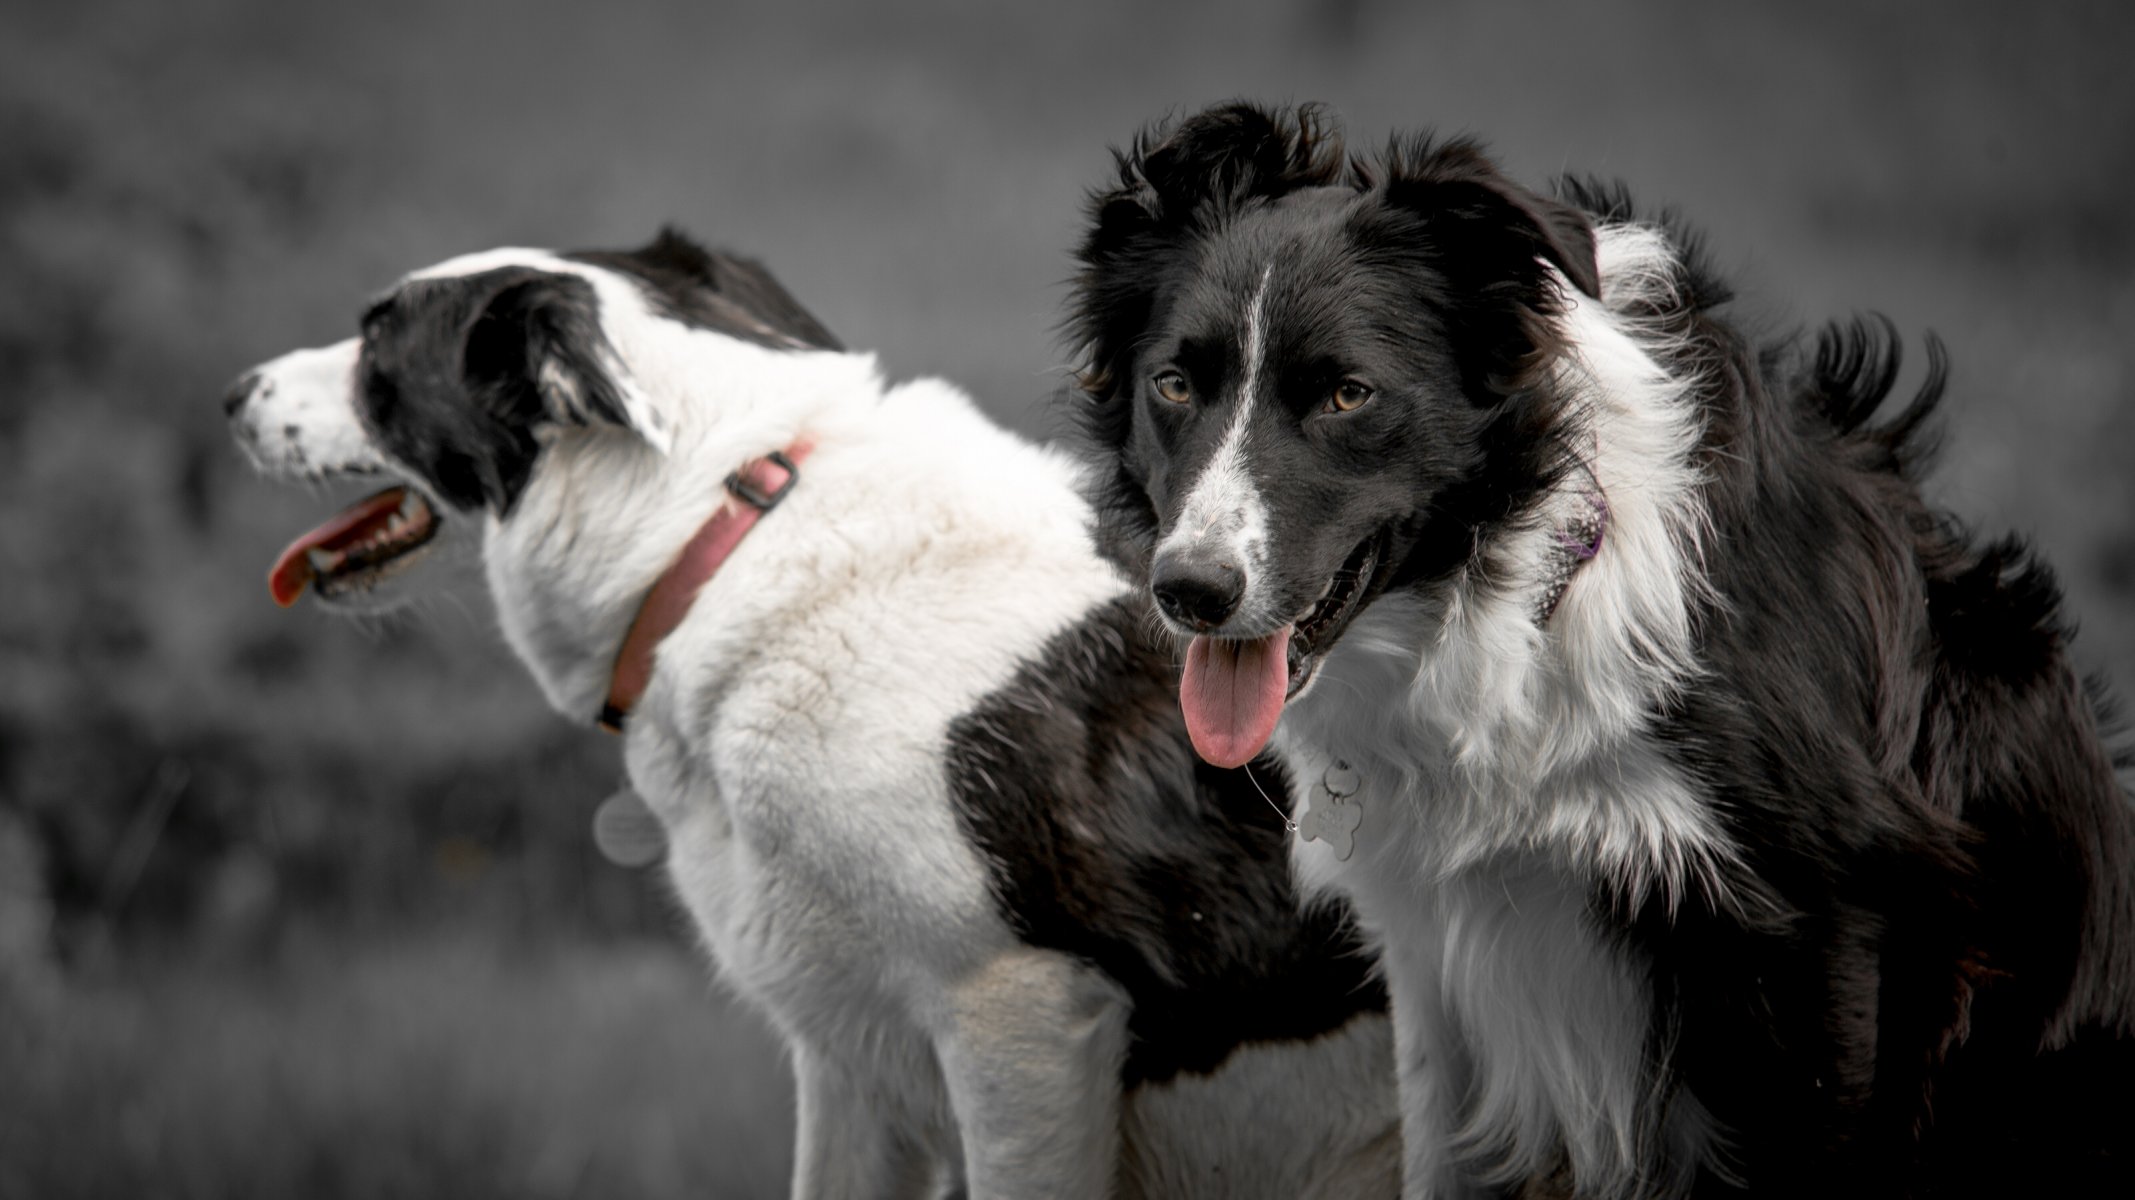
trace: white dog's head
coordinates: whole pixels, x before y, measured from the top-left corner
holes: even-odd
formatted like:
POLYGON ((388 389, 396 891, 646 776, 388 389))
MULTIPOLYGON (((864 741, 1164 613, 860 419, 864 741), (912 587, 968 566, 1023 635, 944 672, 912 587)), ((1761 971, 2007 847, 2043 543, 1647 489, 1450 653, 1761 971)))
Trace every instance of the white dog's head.
POLYGON ((508 249, 457 258, 406 277, 363 312, 361 337, 281 356, 243 375, 224 399, 234 436, 261 471, 280 478, 321 480, 382 474, 398 481, 292 542, 269 579, 277 602, 292 605, 308 587, 329 604, 362 604, 387 579, 421 556, 449 515, 486 512, 505 525, 516 515, 545 455, 570 440, 665 459, 690 430, 722 419, 716 408, 747 398, 750 365, 730 355, 723 370, 703 371, 703 355, 723 349, 837 349, 836 340, 755 263, 707 252, 670 230, 637 251, 569 253, 508 249))
POLYGON ((262 472, 294 481, 383 476, 393 483, 292 541, 269 573, 276 602, 290 606, 308 589, 335 608, 387 608, 404 588, 382 586, 425 555, 447 523, 480 516, 487 574, 505 632, 559 708, 571 713, 588 705, 643 591, 724 496, 722 481, 742 462, 788 443, 825 403, 876 390, 872 358, 839 352, 837 341, 757 264, 702 249, 671 230, 628 253, 503 249, 457 258, 407 276, 363 312, 360 337, 276 358, 241 376, 224 400, 235 438, 262 472))

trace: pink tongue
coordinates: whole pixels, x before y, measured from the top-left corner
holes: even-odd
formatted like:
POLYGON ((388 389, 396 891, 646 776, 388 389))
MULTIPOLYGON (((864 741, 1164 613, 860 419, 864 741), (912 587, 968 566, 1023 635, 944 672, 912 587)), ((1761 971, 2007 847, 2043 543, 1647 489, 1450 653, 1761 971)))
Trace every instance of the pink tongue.
POLYGON ((1242 766, 1258 754, 1272 736, 1281 715, 1288 686, 1286 650, 1292 627, 1286 626, 1271 635, 1253 641, 1228 641, 1196 636, 1190 644, 1181 687, 1181 705, 1195 752, 1212 765, 1228 768, 1242 766))
POLYGON ((333 551, 352 545, 387 524, 405 499, 406 488, 394 486, 357 502, 331 519, 294 540, 279 555, 269 574, 270 592, 276 603, 285 608, 294 605, 315 575, 307 552, 314 548, 333 551))

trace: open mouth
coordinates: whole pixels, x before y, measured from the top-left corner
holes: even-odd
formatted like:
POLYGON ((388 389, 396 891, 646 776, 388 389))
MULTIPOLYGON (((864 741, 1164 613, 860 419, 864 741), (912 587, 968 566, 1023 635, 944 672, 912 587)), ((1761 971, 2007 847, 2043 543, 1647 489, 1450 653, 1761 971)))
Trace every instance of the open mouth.
POLYGON ((1238 767, 1256 757, 1272 736, 1284 706, 1308 685, 1322 658, 1369 595, 1383 556, 1383 538, 1375 533, 1357 546, 1302 615, 1273 632, 1255 639, 1196 637, 1190 643, 1181 683, 1181 705, 1195 750, 1205 761, 1220 767, 1238 767))
POLYGON ((436 536, 443 520, 416 490, 397 485, 361 500, 296 539, 280 553, 269 574, 270 591, 277 605, 292 606, 309 586, 324 600, 368 590, 413 562, 436 536))
POLYGON ((1367 594, 1380 559, 1382 538, 1377 533, 1360 543, 1331 578, 1314 604, 1293 622, 1286 655, 1288 682, 1285 699, 1294 698, 1310 681, 1327 649, 1331 648, 1367 594))

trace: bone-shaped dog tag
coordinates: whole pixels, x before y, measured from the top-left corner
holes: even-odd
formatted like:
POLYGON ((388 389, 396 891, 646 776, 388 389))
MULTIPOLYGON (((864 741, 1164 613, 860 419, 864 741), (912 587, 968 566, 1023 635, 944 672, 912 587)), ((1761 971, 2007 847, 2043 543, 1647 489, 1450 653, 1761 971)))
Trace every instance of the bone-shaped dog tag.
POLYGON ((1303 839, 1324 841, 1339 860, 1347 861, 1353 853, 1356 833, 1362 822, 1361 804, 1344 802, 1342 798, 1322 788, 1317 790, 1312 805, 1298 824, 1298 832, 1303 839))

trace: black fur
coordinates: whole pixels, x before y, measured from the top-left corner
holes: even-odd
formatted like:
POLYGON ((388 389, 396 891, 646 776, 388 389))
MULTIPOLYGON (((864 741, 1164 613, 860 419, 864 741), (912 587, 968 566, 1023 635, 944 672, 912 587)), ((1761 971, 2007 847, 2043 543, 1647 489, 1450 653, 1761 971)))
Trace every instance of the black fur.
POLYGON ((620 422, 620 402, 598 354, 603 343, 592 286, 579 279, 517 267, 461 276, 407 282, 370 308, 363 317, 363 346, 359 366, 359 412, 377 445, 416 474, 441 499, 459 508, 509 512, 531 475, 540 449, 534 430, 552 414, 537 382, 540 358, 553 353, 572 366, 588 411, 620 422))
MULTIPOLYGON (((465 510, 486 507, 508 514, 532 474, 540 447, 534 432, 545 422, 631 424, 615 380, 605 364, 613 359, 602 329, 599 299, 590 282, 572 275, 524 267, 509 267, 472 274, 408 281, 372 305, 364 315, 359 410, 375 441, 448 503, 465 510)), ((638 279, 657 311, 679 321, 768 347, 837 349, 837 340, 755 262, 701 249, 673 229, 664 229, 652 243, 633 251, 587 251, 564 256, 638 279)))
MULTIPOLYGON (((1962 1196, 2118 1194, 2135 1168, 2135 817, 2100 730, 2100 708, 2073 671, 2053 576, 2014 540, 1978 545, 1918 494, 1946 368, 1937 343, 1920 393, 1880 423, 1898 373, 1898 345, 1887 320, 1833 326, 1813 344, 1754 345, 1725 315, 1727 294, 1689 238, 1663 219, 1685 265, 1671 297, 1637 315, 1667 337, 1666 366, 1698 383, 1713 603, 1697 611, 1698 677, 1682 697, 1651 714, 1652 726, 1741 855, 1731 877, 1679 905, 1597 889, 1590 912, 1651 978, 1657 1098, 1687 1089, 1726 1127, 1738 1180, 1700 1176, 1698 1194, 1962 1196)), ((1592 294, 1590 223, 1636 216, 1621 189, 1574 182, 1544 202, 1502 180, 1471 144, 1413 142, 1340 170, 1324 119, 1231 104, 1140 138, 1093 201, 1067 328, 1087 356, 1083 426, 1098 455, 1111 544, 1138 574, 1222 420, 1150 396, 1148 375, 1194 349, 1214 364, 1193 389, 1220 410, 1234 338, 1200 336, 1206 313, 1236 309, 1262 262, 1275 262, 1267 342, 1289 389, 1251 426, 1264 494, 1279 496, 1272 550, 1286 585, 1308 586, 1366 530, 1385 530, 1398 564, 1377 587, 1432 589, 1456 571, 1488 572, 1492 548, 1562 471, 1577 429, 1537 368, 1556 353, 1547 262, 1592 294), (1312 424, 1317 360, 1370 379, 1398 403, 1312 424)))
POLYGON ((580 251, 564 257, 614 270, 638 279, 656 306, 675 319, 750 342, 775 348, 843 349, 839 341, 756 261, 705 249, 672 227, 666 227, 646 246, 630 251, 580 251))
POLYGON ((1245 1042, 1310 1038, 1334 1030, 1358 1013, 1384 1010, 1385 998, 1335 908, 1302 913, 1288 873, 1285 828, 1268 798, 1288 794, 1282 770, 1268 759, 1241 770, 1217 770, 1194 757, 1180 714, 1171 651, 1151 638, 1145 604, 1122 599, 1097 610, 1058 637, 1009 684, 952 725, 946 757, 949 778, 965 833, 986 853, 1002 907, 1030 943, 1079 955, 1106 971, 1132 997, 1128 1084, 1211 1070, 1245 1042))
POLYGON ((1658 727, 1705 790, 1752 873, 1730 886, 1772 901, 1759 918, 1695 908, 1674 921, 1646 912, 1626 925, 1626 941, 1652 961, 1663 1004, 1655 1018, 1680 1031, 1679 1078, 1729 1123, 1744 1158, 1769 1186, 1817 1188, 1838 1177, 1883 1195, 2014 1195, 2103 1185, 2134 1164, 2124 1143, 2135 1116, 2123 1084, 2135 1047, 2125 1039, 2135 1015, 2135 830, 2089 698, 2070 665, 2053 577, 2013 540, 1978 547, 1921 500, 1911 477, 1925 456, 1923 425, 1942 386, 1939 348, 1922 392, 1885 424, 1871 423, 1895 381, 1898 355, 1887 327, 1856 324, 1826 331, 1808 363, 1773 355, 1754 373, 1740 346, 1714 345, 1741 366, 1739 388, 1713 393, 1707 451, 1715 545, 1708 576, 1727 604, 1705 613, 1698 652, 1708 671, 1658 727))

